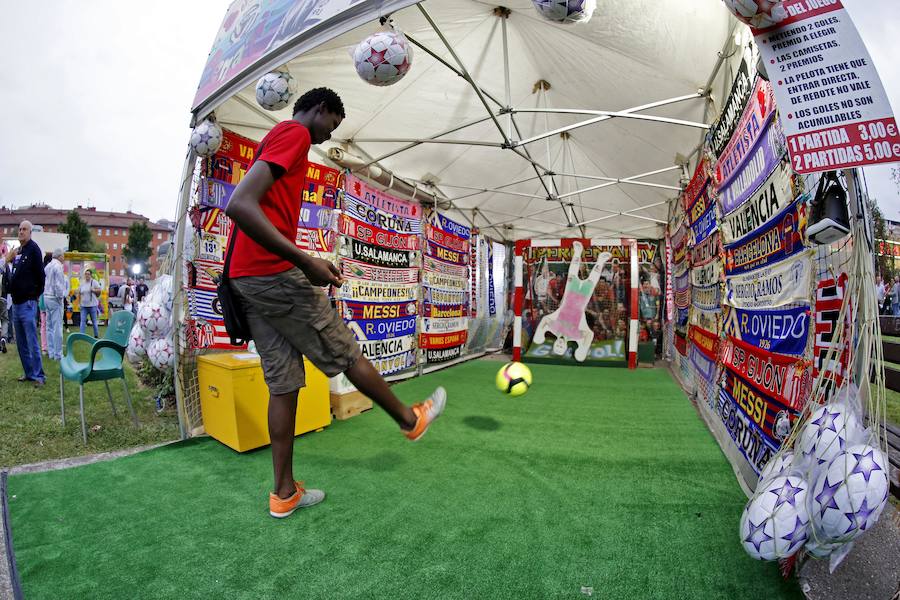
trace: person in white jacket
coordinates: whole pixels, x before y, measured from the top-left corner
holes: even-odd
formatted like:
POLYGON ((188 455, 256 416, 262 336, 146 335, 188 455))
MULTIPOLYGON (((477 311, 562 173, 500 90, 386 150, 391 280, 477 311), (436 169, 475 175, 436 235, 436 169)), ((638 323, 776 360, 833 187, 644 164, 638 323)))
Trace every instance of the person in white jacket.
POLYGON ((63 324, 63 316, 64 300, 68 291, 62 260, 64 254, 62 249, 57 248, 53 253, 52 259, 45 267, 45 281, 44 300, 47 316, 47 335, 48 357, 53 360, 62 360, 63 324))

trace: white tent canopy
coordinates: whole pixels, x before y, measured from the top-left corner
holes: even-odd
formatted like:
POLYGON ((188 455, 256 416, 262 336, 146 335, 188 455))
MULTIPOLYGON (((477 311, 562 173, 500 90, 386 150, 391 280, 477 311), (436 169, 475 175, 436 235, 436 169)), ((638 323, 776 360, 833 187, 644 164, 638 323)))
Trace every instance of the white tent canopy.
MULTIPOLYGON (((528 0, 514 0, 502 4, 472 0, 430 0, 392 13, 393 22, 415 45, 412 69, 398 84, 374 88, 357 77, 350 54, 356 43, 380 28, 376 11, 369 22, 303 52, 286 64, 303 90, 327 85, 341 95, 348 115, 324 149, 334 145, 443 199, 450 216, 504 239, 544 237, 662 237, 670 200, 678 195, 686 164, 706 132, 703 125, 716 117, 722 93, 708 92, 717 75, 726 82, 729 74, 720 72, 723 54, 735 51, 733 21, 720 0, 601 0, 589 24, 563 25, 543 20, 528 0)), ((289 107, 279 112, 264 111, 255 102, 255 79, 272 65, 262 60, 252 83, 217 106, 215 112, 221 125, 258 140, 277 122, 291 117, 289 107)), ((338 32, 341 14, 328 22, 338 32)))

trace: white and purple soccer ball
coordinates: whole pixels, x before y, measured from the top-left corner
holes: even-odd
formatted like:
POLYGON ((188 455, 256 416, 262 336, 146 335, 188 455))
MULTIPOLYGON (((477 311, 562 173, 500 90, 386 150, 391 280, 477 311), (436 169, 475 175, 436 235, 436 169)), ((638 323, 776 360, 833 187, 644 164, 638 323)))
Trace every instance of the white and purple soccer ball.
POLYGON ((745 507, 740 523, 740 536, 742 545, 747 553, 752 557, 759 560, 774 560, 791 556, 803 546, 808 537, 809 517, 807 500, 808 484, 803 478, 796 476, 780 476, 770 481, 763 490, 755 494, 745 507))
POLYGON ((864 444, 856 444, 836 456, 816 481, 810 499, 810 513, 817 530, 822 532, 828 542, 843 542, 852 540, 871 528, 880 516, 886 505, 889 490, 888 465, 885 455, 880 449, 864 444))
POLYGON ((206 119, 195 127, 192 132, 189 143, 193 151, 200 156, 208 156, 214 154, 222 144, 223 134, 221 127, 216 123, 210 119, 206 119))
POLYGON ((126 351, 126 355, 131 362, 139 362, 142 357, 146 356, 146 337, 140 323, 135 323, 129 335, 128 344, 126 351))
MULTIPOLYGON (((158 340, 166 334, 170 326, 170 319, 171 315, 161 304, 154 302, 146 302, 140 308, 137 315, 138 323, 143 330, 146 338, 150 340, 158 340)), ((149 352, 149 346, 147 348, 149 352)))
POLYGON ((289 72, 283 71, 273 71, 262 76, 258 81, 256 87, 256 99, 259 105, 263 108, 270 111, 280 110, 289 104, 298 87, 297 81, 289 72))
POLYGON ((762 470, 759 477, 759 483, 761 484, 774 477, 784 474, 789 471, 792 465, 794 457, 793 451, 786 451, 771 458, 762 470))
POLYGON ((353 52, 353 60, 358 75, 366 82, 376 86, 386 86, 391 85, 403 78, 410 68, 413 56, 410 44, 402 34, 394 31, 382 31, 369 36, 357 45, 353 52))
POLYGON ((723 0, 726 6, 735 16, 740 21, 757 29, 767 28, 777 25, 789 17, 783 0, 723 0))
POLYGON ((854 439, 861 431, 861 426, 855 413, 847 409, 845 404, 827 404, 817 409, 810 417, 801 431, 800 438, 796 448, 804 457, 814 461, 813 466, 827 463, 847 448, 847 439, 854 439))
POLYGON ((532 0, 533 5, 539 14, 546 19, 554 22, 567 24, 585 22, 590 20, 596 7, 596 0, 532 0))
POLYGON ((160 370, 166 370, 172 368, 175 362, 175 354, 173 342, 169 336, 150 342, 147 348, 147 356, 153 366, 160 370))

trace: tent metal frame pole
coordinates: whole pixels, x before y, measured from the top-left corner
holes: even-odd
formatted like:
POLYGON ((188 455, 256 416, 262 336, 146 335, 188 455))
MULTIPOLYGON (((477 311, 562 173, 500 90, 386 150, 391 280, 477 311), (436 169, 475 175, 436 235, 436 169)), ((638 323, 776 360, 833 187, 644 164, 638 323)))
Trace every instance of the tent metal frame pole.
POLYGON ((350 139, 336 139, 336 143, 399 143, 426 144, 446 144, 457 145, 486 146, 503 148, 504 144, 499 142, 495 142, 472 140, 455 140, 433 139, 405 138, 354 138, 350 139))
POLYGON ((555 172, 555 175, 562 177, 583 178, 583 179, 596 180, 617 183, 621 183, 676 191, 680 192, 682 189, 681 187, 648 182, 619 179, 611 177, 590 175, 570 173, 565 173, 555 172))
MULTIPOLYGON (((427 140, 433 140, 484 122, 491 118, 488 116, 472 120, 462 124, 430 136, 427 140)), ((416 147, 424 142, 418 140, 405 146, 375 158, 360 168, 367 168, 383 160, 410 149, 416 147)))
POLYGON ((504 68, 505 82, 505 95, 506 103, 504 107, 508 114, 507 127, 507 138, 512 140, 512 130, 513 128, 511 106, 511 91, 508 46, 508 39, 507 24, 508 14, 500 14, 502 35, 502 41, 504 68))
MULTIPOLYGON (((536 217, 549 212, 555 211, 558 207, 554 206, 552 208, 546 209, 527 215, 512 215, 495 211, 484 211, 511 217, 513 218, 492 223, 492 226, 497 227, 522 221, 532 220, 536 217)), ((543 220, 542 222, 563 227, 563 223, 548 222, 550 221, 543 220)), ((569 227, 570 226, 566 225, 564 226, 569 227)))
POLYGON ((667 224, 666 221, 634 214, 633 211, 644 209, 646 207, 639 207, 633 210, 609 214, 601 217, 587 220, 578 225, 587 225, 592 224, 617 217, 627 217, 651 221, 658 224, 667 224))
MULTIPOLYGON (((481 89, 469 73, 443 33, 420 2, 416 6, 431 26, 458 65, 458 70, 432 50, 408 35, 406 37, 409 41, 420 48, 433 58, 453 71, 468 82, 494 122, 507 147, 530 163, 535 172, 541 179, 541 184, 546 192, 548 200, 554 200, 555 196, 544 180, 543 175, 550 171, 533 159, 527 149, 523 148, 524 152, 517 150, 510 141, 485 98, 489 98, 502 109, 503 105, 496 98, 481 89)), ((516 130, 516 135, 522 137, 514 118, 512 120, 513 126, 516 130)), ((566 221, 570 220, 563 206, 563 212, 566 216, 566 221)))
POLYGON ((674 170, 680 170, 682 166, 673 166, 623 178, 619 178, 614 181, 610 181, 605 183, 594 186, 592 186, 564 194, 559 197, 560 200, 574 195, 608 187, 622 183, 631 183, 636 180, 662 173, 674 170))
MULTIPOLYGON (((476 190, 478 194, 484 193, 497 193, 522 197, 544 200, 545 196, 538 195, 499 189, 483 188, 463 186, 442 184, 448 187, 454 187, 463 189, 476 190)), ((451 201, 457 201, 477 194, 473 194, 471 195, 465 195, 460 197, 448 198, 451 201)))

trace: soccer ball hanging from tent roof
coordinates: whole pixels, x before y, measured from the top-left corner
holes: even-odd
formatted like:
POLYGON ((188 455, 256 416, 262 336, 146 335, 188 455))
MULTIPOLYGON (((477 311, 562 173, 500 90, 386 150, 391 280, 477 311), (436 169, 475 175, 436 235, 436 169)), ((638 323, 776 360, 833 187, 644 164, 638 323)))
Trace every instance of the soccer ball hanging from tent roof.
POLYGON ((273 71, 264 75, 258 80, 256 88, 256 98, 258 103, 262 108, 272 111, 279 110, 285 107, 290 103, 291 99, 297 90, 297 81, 288 71, 273 71))
POLYGON ((541 16, 548 20, 560 23, 567 24, 589 21, 596 7, 596 0, 531 0, 534 6, 541 16))
POLYGON ((728 9, 742 22, 754 28, 761 29, 776 26, 788 17, 783 0, 723 0, 728 9))
POLYGON ((222 130, 212 118, 207 118, 195 127, 192 132, 189 143, 192 150, 199 156, 209 156, 216 152, 222 143, 223 135, 222 130))
POLYGON ((357 73, 367 83, 378 86, 386 86, 391 85, 403 78, 410 68, 412 61, 412 48, 403 34, 397 31, 385 30, 371 35, 358 44, 353 51, 352 56, 357 73))

